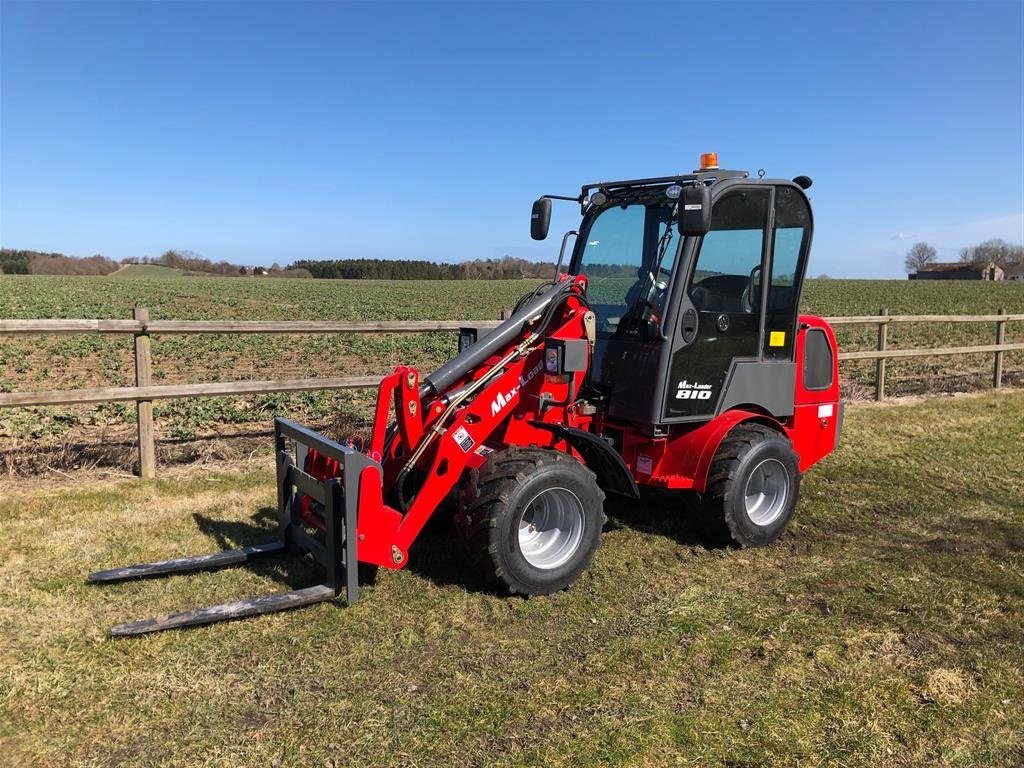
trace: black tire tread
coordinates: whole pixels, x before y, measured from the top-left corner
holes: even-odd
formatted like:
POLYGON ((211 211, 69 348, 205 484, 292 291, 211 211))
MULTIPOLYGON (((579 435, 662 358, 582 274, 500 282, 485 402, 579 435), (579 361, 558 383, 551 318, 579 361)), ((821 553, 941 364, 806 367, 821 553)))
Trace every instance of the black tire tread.
MULTIPOLYGON (((716 453, 709 471, 705 494, 705 504, 707 508, 720 514, 729 536, 736 545, 743 547, 762 546, 764 542, 755 541, 745 535, 734 514, 733 506, 729 503, 733 489, 733 482, 744 457, 757 446, 767 440, 778 440, 784 442, 786 448, 795 459, 796 455, 785 435, 766 425, 754 422, 749 422, 740 425, 732 430, 723 441, 716 453)), ((795 504, 799 486, 797 482, 792 503, 795 504)))
MULTIPOLYGON (((596 484, 596 475, 583 464, 567 454, 549 449, 510 447, 490 454, 485 464, 478 470, 473 471, 464 493, 459 525, 466 551, 474 568, 491 584, 504 583, 512 594, 523 592, 507 582, 496 558, 497 548, 494 533, 498 524, 498 512, 509 503, 513 490, 520 485, 537 469, 543 466, 570 462, 583 469, 596 484)), ((600 522, 602 527, 607 520, 602 508, 600 522)), ((558 591, 572 585, 568 584, 550 592, 558 591)), ((604 500, 604 493, 598 489, 599 497, 604 500)))

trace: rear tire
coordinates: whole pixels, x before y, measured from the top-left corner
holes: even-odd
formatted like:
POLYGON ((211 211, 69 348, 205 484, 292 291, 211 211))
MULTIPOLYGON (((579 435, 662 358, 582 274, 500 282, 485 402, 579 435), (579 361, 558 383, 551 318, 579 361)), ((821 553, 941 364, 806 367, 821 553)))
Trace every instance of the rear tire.
POLYGON ((730 432, 719 446, 709 472, 704 507, 709 517, 723 524, 733 542, 742 547, 767 546, 780 537, 793 514, 799 496, 800 476, 797 457, 787 437, 762 424, 748 423, 739 425, 730 432))
POLYGON ((573 584, 590 563, 599 545, 605 518, 603 508, 604 494, 597 484, 594 473, 568 454, 539 448, 521 449, 513 446, 491 454, 483 467, 472 472, 462 496, 455 522, 473 564, 489 582, 501 584, 511 593, 527 595, 546 595, 562 590, 573 584))

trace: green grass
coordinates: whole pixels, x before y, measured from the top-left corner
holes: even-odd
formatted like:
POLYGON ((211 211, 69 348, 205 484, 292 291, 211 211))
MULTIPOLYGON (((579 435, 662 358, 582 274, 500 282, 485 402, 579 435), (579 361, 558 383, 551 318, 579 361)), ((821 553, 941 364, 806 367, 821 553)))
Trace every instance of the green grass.
POLYGON ((1024 505, 1023 392, 928 400, 920 405, 852 406, 840 450, 807 474, 796 519, 780 544, 763 550, 709 550, 675 497, 616 504, 593 567, 572 589, 549 598, 509 599, 487 593, 467 570, 441 521, 414 548, 410 570, 384 573, 353 607, 319 605, 301 611, 127 641, 106 638, 109 625, 145 615, 314 583, 315 572, 302 561, 99 588, 82 583, 90 569, 265 540, 274 493, 271 471, 62 487, 8 486, 0 502, 0 751, 9 765, 550 766, 1019 766, 1024 758, 1024 505))
POLYGON ((151 264, 129 264, 106 277, 119 280, 154 279, 173 279, 187 277, 184 270, 151 264))

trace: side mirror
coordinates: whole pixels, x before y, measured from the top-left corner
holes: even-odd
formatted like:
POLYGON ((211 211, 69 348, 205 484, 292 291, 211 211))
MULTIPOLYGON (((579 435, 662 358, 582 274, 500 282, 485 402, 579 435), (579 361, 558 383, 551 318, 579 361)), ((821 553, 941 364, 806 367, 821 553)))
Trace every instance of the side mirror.
POLYGON ((535 240, 543 240, 547 238, 550 222, 552 204, 550 198, 540 198, 533 203, 531 218, 531 237, 535 240))
POLYGON ((705 234, 711 229, 711 199, 710 188, 702 183, 695 186, 684 187, 680 196, 677 221, 680 234, 686 236, 697 236, 705 234))

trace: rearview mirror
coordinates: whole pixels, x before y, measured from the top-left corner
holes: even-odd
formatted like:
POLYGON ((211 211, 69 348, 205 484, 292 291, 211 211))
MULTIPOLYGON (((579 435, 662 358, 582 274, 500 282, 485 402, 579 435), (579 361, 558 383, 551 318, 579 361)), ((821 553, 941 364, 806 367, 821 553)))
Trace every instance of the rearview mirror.
POLYGON ((531 237, 535 240, 542 240, 546 239, 549 228, 552 204, 550 198, 540 198, 533 203, 531 218, 531 237))
POLYGON ((705 234, 710 230, 711 222, 711 199, 710 188, 702 183, 695 186, 684 187, 679 201, 677 221, 680 234, 686 236, 697 236, 705 234))

